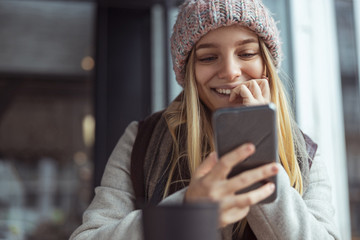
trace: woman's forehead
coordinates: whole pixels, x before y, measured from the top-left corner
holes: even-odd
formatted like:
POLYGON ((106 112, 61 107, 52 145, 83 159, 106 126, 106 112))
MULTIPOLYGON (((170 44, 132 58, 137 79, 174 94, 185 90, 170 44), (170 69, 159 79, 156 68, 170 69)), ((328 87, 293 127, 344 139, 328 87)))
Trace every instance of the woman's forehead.
POLYGON ((237 44, 251 43, 250 42, 258 43, 258 36, 254 32, 247 28, 242 26, 236 25, 230 25, 232 26, 227 26, 218 28, 210 31, 199 40, 196 44, 196 49, 202 48, 202 46, 209 46, 214 45, 214 46, 226 43, 237 44))

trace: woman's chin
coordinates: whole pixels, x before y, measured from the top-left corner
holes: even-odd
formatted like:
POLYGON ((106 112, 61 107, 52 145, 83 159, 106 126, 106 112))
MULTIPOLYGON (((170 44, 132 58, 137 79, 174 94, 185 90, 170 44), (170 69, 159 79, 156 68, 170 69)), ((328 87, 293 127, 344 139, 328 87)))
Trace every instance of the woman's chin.
POLYGON ((222 104, 217 104, 215 107, 216 111, 218 109, 225 108, 238 107, 243 106, 243 105, 241 101, 238 101, 234 102, 229 102, 222 104))

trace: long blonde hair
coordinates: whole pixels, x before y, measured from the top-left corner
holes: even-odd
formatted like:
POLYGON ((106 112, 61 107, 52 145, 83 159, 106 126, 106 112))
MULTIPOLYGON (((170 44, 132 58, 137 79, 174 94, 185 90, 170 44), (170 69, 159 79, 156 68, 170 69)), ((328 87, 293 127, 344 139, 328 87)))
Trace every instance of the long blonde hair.
MULTIPOLYGON (((175 103, 166 110, 164 114, 170 132, 173 140, 173 153, 171 163, 169 167, 169 177, 165 186, 164 197, 168 196, 170 186, 173 180, 174 172, 179 164, 179 158, 186 157, 191 177, 194 172, 208 153, 214 150, 213 134, 211 124, 211 120, 209 112, 204 104, 200 102, 197 90, 194 67, 195 63, 194 48, 190 54, 187 62, 183 95, 179 103, 175 103), (185 136, 186 148, 183 152, 180 152, 180 142, 185 136), (186 136, 181 134, 180 128, 185 127, 186 136)), ((301 134, 294 120, 293 115, 289 107, 287 98, 284 87, 273 63, 272 56, 263 41, 259 39, 260 48, 265 65, 267 76, 269 80, 272 101, 277 108, 278 151, 281 163, 289 177, 291 186, 294 187, 302 196, 303 190, 303 181, 298 160, 299 159, 303 161, 306 159, 306 152, 302 138, 301 134)), ((189 181, 189 179, 181 179, 184 181, 189 181)))

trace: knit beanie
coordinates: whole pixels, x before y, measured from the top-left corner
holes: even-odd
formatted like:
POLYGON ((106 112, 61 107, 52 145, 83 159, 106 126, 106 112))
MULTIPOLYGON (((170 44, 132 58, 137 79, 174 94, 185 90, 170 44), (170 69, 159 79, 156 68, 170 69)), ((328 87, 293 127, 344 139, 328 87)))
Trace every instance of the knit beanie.
POLYGON ((171 51, 173 63, 173 68, 175 72, 177 82, 182 86, 184 85, 185 67, 189 53, 201 37, 209 32, 223 26, 229 26, 235 24, 246 27, 256 33, 264 42, 270 51, 274 61, 274 65, 278 68, 280 65, 282 54, 281 55, 279 32, 275 22, 271 15, 270 11, 266 8, 260 0, 186 0, 180 7, 176 22, 173 28, 173 32, 171 38, 171 51))

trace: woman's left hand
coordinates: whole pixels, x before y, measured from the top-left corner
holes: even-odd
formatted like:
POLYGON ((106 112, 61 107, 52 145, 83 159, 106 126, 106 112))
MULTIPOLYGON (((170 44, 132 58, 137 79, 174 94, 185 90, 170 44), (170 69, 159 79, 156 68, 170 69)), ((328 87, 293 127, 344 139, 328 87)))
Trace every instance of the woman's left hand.
POLYGON ((233 89, 230 95, 229 101, 231 102, 235 102, 237 100, 242 100, 241 104, 246 106, 257 105, 269 104, 271 100, 270 90, 269 83, 267 79, 254 79, 245 82, 233 89))

